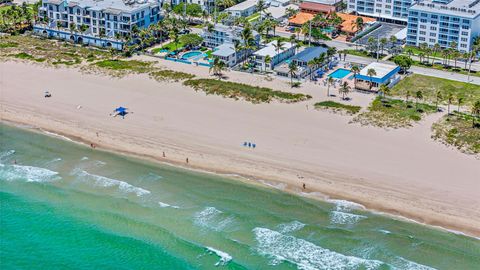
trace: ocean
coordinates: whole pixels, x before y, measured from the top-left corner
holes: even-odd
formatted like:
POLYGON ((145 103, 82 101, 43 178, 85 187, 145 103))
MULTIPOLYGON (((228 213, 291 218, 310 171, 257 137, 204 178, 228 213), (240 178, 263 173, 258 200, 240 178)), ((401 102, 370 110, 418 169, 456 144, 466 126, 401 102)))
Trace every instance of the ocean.
POLYGON ((334 200, 323 202, 210 174, 190 171, 167 165, 162 165, 92 149, 66 140, 0 124, 0 266, 2 270, 13 269, 303 269, 480 269, 480 240, 462 235, 396 219, 367 211, 360 205, 348 201, 334 200))

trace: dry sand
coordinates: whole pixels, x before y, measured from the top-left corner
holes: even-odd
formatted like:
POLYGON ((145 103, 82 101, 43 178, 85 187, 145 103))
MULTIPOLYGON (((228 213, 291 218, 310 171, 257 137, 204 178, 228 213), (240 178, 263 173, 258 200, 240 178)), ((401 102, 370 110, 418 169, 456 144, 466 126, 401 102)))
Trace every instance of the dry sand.
MULTIPOLYGON (((293 192, 312 197, 347 199, 364 205, 370 209, 404 216, 420 222, 460 231, 480 237, 480 161, 473 156, 466 155, 430 139, 430 126, 440 115, 431 116, 413 128, 387 131, 378 128, 349 124, 350 117, 312 109, 313 103, 325 99, 325 89, 321 86, 308 83, 296 91, 313 94, 313 100, 296 104, 252 104, 197 92, 178 83, 160 83, 139 74, 118 79, 92 74, 83 74, 74 69, 57 69, 16 62, 2 62, 0 73, 0 120, 30 125, 87 142, 93 142, 101 148, 187 166, 184 159, 189 158, 189 167, 221 173, 236 174, 293 192), (108 116, 119 105, 127 107, 133 112, 124 119, 108 116), (257 143, 256 150, 242 147, 244 140, 257 143), (45 90, 51 91, 54 97, 47 99, 42 97, 45 90), (302 190, 302 183, 306 183, 307 190, 302 190), (161 158, 164 151, 167 158, 161 158)), ((284 80, 267 81, 260 76, 230 72, 231 80, 273 87, 277 89, 291 91, 284 80)), ((168 62, 170 68, 208 76, 206 68, 168 62)), ((352 102, 365 106, 372 99, 371 95, 354 93, 352 102)))

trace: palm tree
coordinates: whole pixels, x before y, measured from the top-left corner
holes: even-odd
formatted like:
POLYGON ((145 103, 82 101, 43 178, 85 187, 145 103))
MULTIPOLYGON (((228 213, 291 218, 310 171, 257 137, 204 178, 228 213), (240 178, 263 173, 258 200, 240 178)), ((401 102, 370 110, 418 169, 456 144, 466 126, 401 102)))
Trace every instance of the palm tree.
POLYGON ((472 119, 472 127, 474 128, 476 126, 475 123, 476 118, 479 118, 480 114, 480 99, 473 104, 473 105, 471 109, 472 119))
POLYGON ((438 112, 438 105, 440 101, 443 98, 442 95, 441 91, 437 91, 436 96, 436 100, 435 105, 438 112))
POLYGON ((463 97, 458 97, 457 99, 457 103, 458 107, 457 108, 457 112, 460 112, 460 107, 463 102, 463 97))
POLYGON ((71 33, 75 32, 77 27, 76 28, 76 24, 73 22, 71 22, 69 26, 69 29, 71 33))
POLYGON ((418 90, 415 95, 416 99, 416 106, 418 109, 418 101, 423 99, 423 94, 421 90, 418 90))
POLYGON ((390 92, 390 89, 386 84, 382 84, 379 89, 379 92, 384 95, 383 96, 385 99, 390 92))
POLYGON ((341 86, 340 85, 339 92, 342 93, 342 99, 345 100, 345 96, 350 92, 351 88, 345 80, 341 86))
POLYGON ((406 103, 408 103, 410 96, 411 98, 411 94, 410 90, 407 90, 405 94, 406 99, 406 103))
POLYGON ((220 80, 222 76, 222 72, 225 68, 225 63, 221 60, 219 58, 215 58, 209 70, 209 72, 213 72, 214 75, 218 76, 219 81, 220 80))
POLYGON ((373 86, 373 76, 377 75, 377 74, 374 68, 371 68, 367 70, 367 76, 371 77, 370 78, 370 90, 373 86))
POLYGON ((356 89, 357 77, 356 79, 357 74, 361 73, 360 72, 360 69, 358 65, 353 65, 351 68, 351 72, 355 73, 354 74, 354 85, 356 89))
POLYGON ((310 80, 312 80, 313 74, 313 70, 314 68, 317 64, 317 59, 315 58, 307 62, 307 67, 309 68, 310 76, 310 80))
POLYGON ((327 82, 327 96, 329 97, 330 95, 329 90, 330 86, 334 83, 334 79, 332 77, 328 77, 327 82))
POLYGON ((362 31, 365 25, 362 17, 357 17, 355 21, 352 21, 352 30, 357 29, 357 31, 362 31))
POLYGON ((293 87, 293 77, 296 76, 296 72, 298 71, 298 67, 296 63, 295 62, 291 62, 288 67, 289 67, 289 73, 291 80, 291 87, 293 87))
POLYGON ((282 50, 284 49, 284 42, 279 39, 278 40, 277 38, 276 43, 273 44, 274 48, 275 48, 277 53, 277 58, 279 55, 280 50, 282 50))
MULTIPOLYGON (((269 66, 269 65, 271 62, 271 57, 270 55, 266 55, 264 60, 265 62, 265 67, 269 66)), ((265 70, 266 72, 266 67, 265 70)))
POLYGON ((450 115, 450 106, 454 98, 453 94, 451 93, 449 93, 447 99, 448 103, 447 110, 448 115, 450 115))
POLYGON ((381 38, 379 42, 380 46, 380 52, 382 55, 386 44, 388 43, 388 39, 386 38, 381 38))
POLYGON ((461 56, 461 53, 457 50, 456 49, 452 49, 451 56, 453 58, 454 62, 454 66, 455 70, 457 67, 457 62, 458 58, 462 57, 461 56))

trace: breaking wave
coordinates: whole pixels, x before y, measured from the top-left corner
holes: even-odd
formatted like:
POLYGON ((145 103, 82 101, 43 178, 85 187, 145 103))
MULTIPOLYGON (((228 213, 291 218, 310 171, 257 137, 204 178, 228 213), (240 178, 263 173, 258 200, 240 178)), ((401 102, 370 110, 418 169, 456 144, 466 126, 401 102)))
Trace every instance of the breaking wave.
POLYGON ((225 265, 230 261, 233 259, 232 256, 225 252, 215 249, 211 247, 206 247, 208 251, 208 253, 217 255, 221 259, 214 265, 216 266, 220 266, 225 265))
POLYGON ((350 225, 354 224, 363 219, 364 219, 368 218, 366 216, 349 213, 342 212, 336 211, 332 211, 330 214, 330 222, 334 224, 339 224, 350 225))
POLYGON ((48 169, 38 167, 22 165, 7 165, 1 167, 0 174, 0 178, 8 181, 23 180, 30 182, 49 182, 61 179, 58 172, 52 171, 48 169))
POLYGON ((150 191, 139 187, 134 186, 126 182, 102 176, 89 173, 84 170, 75 170, 73 174, 77 176, 84 181, 92 181, 95 186, 106 187, 104 188, 113 187, 117 187, 121 191, 127 193, 133 193, 137 196, 141 196, 146 195, 151 193, 150 191))
POLYGON ((337 200, 331 199, 326 201, 329 202, 335 205, 335 210, 338 211, 349 212, 353 210, 357 210, 359 209, 364 210, 365 208, 363 205, 353 202, 345 200, 337 200))
POLYGON ((160 207, 165 208, 169 207, 177 209, 180 208, 179 206, 171 205, 167 203, 161 202, 159 201, 158 203, 160 207))
POLYGON ((223 231, 234 222, 234 217, 225 215, 222 211, 219 210, 214 207, 207 207, 200 211, 194 214, 194 221, 197 225, 202 227, 211 229, 215 231, 223 231))
POLYGON ((7 157, 14 154, 15 152, 15 150, 6 150, 8 151, 0 152, 0 162, 4 161, 7 157))
POLYGON ((282 233, 288 233, 292 232, 297 231, 303 228, 306 224, 303 223, 295 220, 296 221, 294 221, 287 223, 283 223, 277 226, 278 230, 282 233))
POLYGON ((276 231, 265 228, 257 228, 253 229, 258 246, 257 249, 260 254, 273 258, 272 264, 277 264, 286 261, 296 265, 298 269, 307 270, 319 269, 319 270, 362 269, 372 270, 373 269, 379 269, 386 264, 377 260, 370 260, 352 256, 348 256, 323 248, 305 240, 291 236, 282 234, 276 231))

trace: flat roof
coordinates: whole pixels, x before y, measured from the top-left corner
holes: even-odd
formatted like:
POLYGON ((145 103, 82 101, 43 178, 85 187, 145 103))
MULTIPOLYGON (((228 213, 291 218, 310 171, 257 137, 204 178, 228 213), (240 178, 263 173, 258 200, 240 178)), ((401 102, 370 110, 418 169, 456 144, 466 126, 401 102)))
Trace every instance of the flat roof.
POLYGON ((343 0, 306 0, 302 2, 304 2, 304 3, 308 2, 324 4, 329 5, 334 5, 342 1, 343 0))
POLYGON ((221 56, 226 57, 236 53, 235 52, 234 45, 230 43, 224 43, 224 44, 217 46, 212 53, 212 55, 217 56, 221 56))
POLYGON ((423 11, 433 13, 443 14, 451 16, 456 16, 474 19, 480 15, 480 1, 476 0, 453 0, 447 4, 440 3, 430 0, 423 0, 414 5, 409 9, 417 11, 423 11))
POLYGON ((239 3, 224 10, 229 11, 242 11, 248 9, 257 5, 257 1, 255 0, 246 0, 246 1, 239 3))
POLYGON ((300 4, 300 9, 314 10, 315 11, 327 13, 332 12, 334 12, 336 8, 334 8, 336 7, 331 5, 318 3, 312 2, 304 2, 300 4))
POLYGON ((160 4, 154 0, 143 0, 139 1, 129 0, 79 0, 72 1, 66 0, 43 0, 43 3, 49 3, 58 5, 64 2, 70 7, 74 7, 76 6, 93 10, 102 10, 107 13, 115 14, 119 14, 122 12, 129 12, 141 8, 151 6, 157 6, 160 4))
POLYGON ((290 59, 295 60, 297 60, 307 62, 317 57, 323 53, 325 53, 327 52, 327 48, 321 47, 309 47, 297 54, 290 59))
POLYGON ((381 79, 383 78, 391 72, 398 68, 398 66, 394 65, 376 62, 372 62, 361 70, 359 74, 364 76, 368 76, 367 73, 369 69, 374 69, 376 73, 377 74, 371 77, 373 78, 377 78, 381 79))
POLYGON ((296 10, 297 10, 300 8, 296 5, 290 4, 286 6, 271 6, 265 10, 265 12, 271 14, 271 15, 274 19, 278 19, 284 17, 286 14, 286 9, 289 8, 296 10))
MULTIPOLYGON (((268 55, 271 57, 277 55, 277 51, 274 45, 275 43, 276 45, 276 41, 273 41, 269 43, 265 47, 255 52, 254 55, 262 56, 266 56, 268 55)), ((279 53, 282 53, 287 50, 293 47, 294 46, 293 44, 289 42, 285 42, 284 44, 283 42, 283 49, 279 50, 279 53)))

